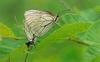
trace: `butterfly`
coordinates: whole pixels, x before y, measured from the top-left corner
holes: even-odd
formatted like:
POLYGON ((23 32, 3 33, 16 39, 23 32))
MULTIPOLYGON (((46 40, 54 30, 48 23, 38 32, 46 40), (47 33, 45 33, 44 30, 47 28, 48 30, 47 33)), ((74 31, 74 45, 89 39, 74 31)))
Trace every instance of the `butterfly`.
POLYGON ((46 11, 34 10, 29 10, 25 12, 24 16, 25 16, 24 24, 25 30, 24 28, 28 41, 26 44, 28 47, 36 43, 36 39, 41 36, 42 36, 46 33, 47 33, 49 29, 51 29, 54 25, 58 18, 58 15, 56 15, 56 16, 51 13, 46 11))

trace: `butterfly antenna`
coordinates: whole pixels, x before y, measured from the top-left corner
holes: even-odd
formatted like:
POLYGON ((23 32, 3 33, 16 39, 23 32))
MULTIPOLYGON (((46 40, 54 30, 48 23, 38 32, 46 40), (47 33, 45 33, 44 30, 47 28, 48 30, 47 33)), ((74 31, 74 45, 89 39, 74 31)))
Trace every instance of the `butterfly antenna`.
POLYGON ((60 27, 62 26, 58 23, 57 22, 57 21, 59 17, 59 12, 58 12, 54 21, 55 21, 55 24, 60 27))

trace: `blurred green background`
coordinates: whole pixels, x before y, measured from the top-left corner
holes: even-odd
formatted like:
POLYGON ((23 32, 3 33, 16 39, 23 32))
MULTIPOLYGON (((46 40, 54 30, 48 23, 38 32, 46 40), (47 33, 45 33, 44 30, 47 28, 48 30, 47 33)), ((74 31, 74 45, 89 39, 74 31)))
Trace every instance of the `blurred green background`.
MULTIPOLYGON (((91 22, 93 23, 100 19, 100 0, 0 0, 0 23, 1 23, 7 26, 6 29, 8 26, 9 31, 11 31, 12 32, 8 35, 14 34, 17 37, 23 37, 26 39, 19 40, 15 40, 10 38, 5 38, 0 40, 0 58, 1 58, 0 62, 8 62, 9 58, 9 56, 13 56, 11 58, 11 62, 23 62, 24 60, 23 61, 25 55, 22 50, 26 49, 25 46, 23 46, 27 41, 26 36, 24 32, 24 27, 23 20, 25 19, 24 16, 24 12, 31 9, 35 9, 39 10, 48 11, 54 14, 55 15, 59 12, 66 9, 66 10, 70 9, 70 11, 62 12, 60 13, 62 14, 60 18, 59 19, 58 23, 62 25, 67 24, 73 23, 80 22, 84 20, 86 22, 91 22), (78 14, 79 15, 77 15, 65 15, 69 13, 73 13, 78 14)), ((39 39, 39 41, 43 41, 43 43, 39 43, 43 45, 41 47, 37 47, 35 53, 29 56, 30 60, 26 62, 84 62, 83 58, 84 54, 83 52, 84 52, 85 47, 81 46, 82 47, 81 49, 79 44, 78 46, 76 43, 65 42, 65 40, 61 41, 63 40, 56 41, 59 43, 51 43, 47 41, 49 41, 53 38, 47 35, 51 34, 54 31, 60 27, 56 26, 50 30, 48 33, 39 39), (42 40, 46 38, 45 37, 50 40, 42 40), (46 46, 43 46, 44 44, 46 46), (50 43, 50 45, 48 44, 50 43)), ((100 62, 100 60, 97 60, 98 56, 97 58, 94 58, 92 62, 100 62)), ((3 28, 4 31, 3 27, 0 27, 1 32, 3 28)), ((69 28, 65 26, 64 30, 65 29, 69 28)), ((7 31, 3 32, 5 33, 9 32, 7 31)), ((89 62, 88 59, 87 62, 89 62)), ((60 32, 56 33, 57 34, 60 32)), ((1 26, 3 26, 2 24, 1 26)), ((60 30, 62 30, 61 28, 60 30)), ((4 36, 6 37, 6 35, 4 36)), ((56 39, 56 36, 55 37, 56 39)), ((100 56, 99 57, 100 59, 100 56)))

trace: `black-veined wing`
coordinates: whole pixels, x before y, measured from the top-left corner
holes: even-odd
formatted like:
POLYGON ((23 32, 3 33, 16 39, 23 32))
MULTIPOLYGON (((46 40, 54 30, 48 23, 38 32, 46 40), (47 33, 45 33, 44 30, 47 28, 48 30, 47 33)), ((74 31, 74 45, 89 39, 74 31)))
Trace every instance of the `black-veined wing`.
POLYGON ((26 11, 25 14, 25 19, 24 23, 25 27, 25 32, 30 43, 31 42, 35 42, 37 37, 39 37, 46 33, 46 31, 47 33, 49 29, 54 25, 56 18, 56 16, 54 16, 48 12, 41 11, 37 10, 28 10, 30 11, 26 11))

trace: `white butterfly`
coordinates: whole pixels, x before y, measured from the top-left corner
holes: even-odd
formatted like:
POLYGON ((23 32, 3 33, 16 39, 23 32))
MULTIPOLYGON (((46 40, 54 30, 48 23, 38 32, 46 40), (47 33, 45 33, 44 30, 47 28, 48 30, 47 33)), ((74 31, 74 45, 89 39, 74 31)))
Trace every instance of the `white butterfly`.
POLYGON ((29 42, 27 44, 29 47, 31 43, 32 44, 36 42, 37 37, 39 37, 46 33, 47 31, 48 33, 48 31, 55 23, 58 17, 59 16, 55 16, 48 12, 41 11, 37 10, 30 10, 26 11, 24 15, 25 15, 25 19, 24 24, 25 28, 25 32, 27 36, 29 42))

